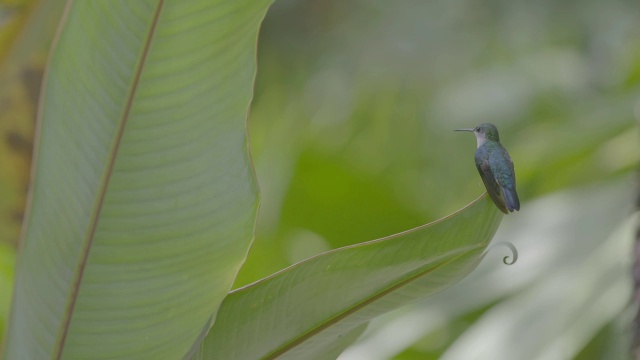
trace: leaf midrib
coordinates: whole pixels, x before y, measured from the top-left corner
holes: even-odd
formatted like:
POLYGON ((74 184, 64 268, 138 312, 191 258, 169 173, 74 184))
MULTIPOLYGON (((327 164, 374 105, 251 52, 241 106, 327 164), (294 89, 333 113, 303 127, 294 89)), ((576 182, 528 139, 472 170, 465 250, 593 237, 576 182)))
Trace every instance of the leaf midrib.
MULTIPOLYGON (((156 27, 164 4, 164 0, 158 0, 154 14, 140 56, 140 60, 136 66, 131 84, 121 116, 118 122, 118 126, 107 161, 106 166, 96 199, 96 203, 89 221, 86 237, 83 242, 84 246, 81 252, 79 262, 75 272, 74 277, 62 322, 60 326, 59 337, 54 347, 55 359, 60 360, 63 352, 80 287, 86 267, 88 257, 92 246, 101 212, 119 148, 139 84, 142 72, 145 66, 151 43, 155 34, 156 27)), ((69 0, 65 12, 64 21, 60 24, 61 28, 66 25, 67 14, 72 5, 74 0, 69 0)), ((55 36, 59 38, 61 31, 55 36)), ((58 43, 56 38, 54 44, 58 43)))
POLYGON ((484 243, 460 249, 460 253, 435 265, 421 269, 398 282, 376 293, 349 307, 342 312, 336 314, 320 324, 310 329, 275 349, 261 359, 268 360, 276 359, 300 345, 312 337, 320 333, 328 328, 374 302, 422 277, 432 273, 444 266, 464 256, 477 249, 484 248, 487 244, 484 243))

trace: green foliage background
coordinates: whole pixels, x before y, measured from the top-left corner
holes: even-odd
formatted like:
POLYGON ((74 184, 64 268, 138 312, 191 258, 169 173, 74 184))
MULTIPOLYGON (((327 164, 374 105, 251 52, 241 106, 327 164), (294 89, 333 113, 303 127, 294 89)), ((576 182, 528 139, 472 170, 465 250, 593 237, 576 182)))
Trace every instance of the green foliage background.
MULTIPOLYGON (((488 122, 496 123, 517 167, 518 189, 525 203, 555 191, 622 178, 635 170, 639 152, 636 124, 640 48, 637 42, 639 13, 630 1, 553 2, 465 1, 406 2, 360 1, 276 1, 265 21, 259 49, 260 66, 250 123, 252 149, 264 198, 252 261, 273 264, 264 270, 268 273, 298 258, 289 245, 305 240, 321 250, 384 235, 442 216, 462 206, 482 190, 473 165, 474 138, 468 134, 452 133, 452 129, 488 122)), ((249 269, 238 282, 244 283, 260 275, 249 269)))
MULTIPOLYGON (((496 335, 494 349, 488 339, 486 345, 495 358, 509 358, 508 350, 501 356, 496 349, 510 340, 520 349, 530 349, 530 358, 545 358, 555 341, 573 344, 560 335, 577 334, 579 329, 590 329, 585 335, 571 337, 577 345, 566 345, 565 358, 608 359, 625 357, 620 352, 631 315, 622 311, 631 290, 592 279, 616 279, 624 284, 629 273, 630 241, 628 230, 632 225, 624 222, 631 212, 636 183, 632 182, 640 157, 637 124, 640 116, 640 10, 633 0, 527 1, 486 0, 482 1, 276 0, 264 21, 259 47, 258 77, 249 121, 252 153, 262 193, 257 236, 249 257, 235 284, 235 288, 259 279, 315 253, 392 234, 441 217, 463 206, 484 191, 473 164, 475 142, 470 134, 453 133, 452 129, 493 121, 516 164, 522 211, 505 219, 498 238, 516 243, 521 252, 521 262, 509 269, 497 268, 497 257, 488 259, 475 277, 442 294, 441 297, 392 313, 372 325, 359 344, 342 355, 346 359, 375 354, 375 339, 403 324, 413 330, 385 343, 387 352, 378 355, 397 359, 455 358, 473 340, 474 330, 491 338, 493 315, 503 311, 503 328, 515 322, 530 323, 538 339, 523 343, 496 335), (406 319, 414 318, 429 326, 409 327, 406 319), (547 313, 553 320, 567 315, 563 326, 541 315, 547 313), (583 281, 579 292, 566 284, 583 281), (517 313, 539 318, 538 325, 517 313), (582 312, 572 315, 570 310, 580 304, 582 312), (576 322, 575 317, 600 321, 576 322), (536 294, 549 294, 549 299, 536 298, 536 294), (559 334, 556 340, 540 334, 559 334), (561 296, 570 290, 574 297, 561 296)), ((0 244, 0 329, 9 300, 15 239, 2 239, 0 244)), ((527 327, 512 332, 526 339, 527 327)))
MULTIPOLYGON (((616 318, 630 297, 630 231, 612 234, 631 213, 640 149, 637 130, 640 63, 640 12, 632 1, 435 1, 431 2, 343 1, 276 1, 266 17, 259 46, 259 71, 250 122, 251 144, 263 197, 255 244, 236 284, 245 284, 316 252, 401 231, 454 211, 483 190, 473 164, 474 138, 468 134, 453 133, 453 129, 490 121, 498 125, 503 142, 514 159, 523 206, 522 212, 505 218, 496 240, 512 240, 521 250, 520 263, 511 268, 500 268, 498 257, 486 260, 476 276, 433 299, 384 317, 372 325, 360 344, 343 354, 343 359, 440 359, 449 347, 463 347, 462 341, 454 342, 475 324, 483 325, 494 304, 511 306, 513 299, 523 298, 503 321, 530 323, 495 341, 489 358, 523 358, 522 349, 553 349, 551 335, 566 346, 563 358, 597 359, 624 358, 631 314, 616 318), (547 282, 568 273, 567 283, 582 279, 582 290, 560 283, 561 292, 547 282), (584 262, 603 265, 599 274, 587 272, 584 262), (602 260, 595 255, 614 248, 616 256, 602 260), (475 303, 452 306, 461 297, 476 298, 475 303), (528 287, 549 295, 550 299, 537 299, 528 287), (602 277, 618 285, 614 290, 603 285, 602 277), (525 317, 541 318, 537 326, 525 317), (565 303, 553 299, 553 295, 567 299, 565 303), (609 300, 596 301, 607 293, 609 300), (605 320, 577 320, 599 317, 605 320), (587 335, 573 336, 583 330, 587 335)), ((527 358, 551 358, 549 353, 531 351, 527 358)), ((478 328, 488 337, 494 328, 478 328)))

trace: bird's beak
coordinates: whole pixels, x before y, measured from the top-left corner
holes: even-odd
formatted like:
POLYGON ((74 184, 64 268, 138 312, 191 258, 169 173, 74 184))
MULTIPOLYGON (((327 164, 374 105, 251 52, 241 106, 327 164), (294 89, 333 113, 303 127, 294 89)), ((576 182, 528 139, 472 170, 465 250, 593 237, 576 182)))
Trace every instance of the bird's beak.
POLYGON ((464 131, 473 132, 476 130, 472 128, 466 128, 464 129, 456 129, 453 131, 464 131))

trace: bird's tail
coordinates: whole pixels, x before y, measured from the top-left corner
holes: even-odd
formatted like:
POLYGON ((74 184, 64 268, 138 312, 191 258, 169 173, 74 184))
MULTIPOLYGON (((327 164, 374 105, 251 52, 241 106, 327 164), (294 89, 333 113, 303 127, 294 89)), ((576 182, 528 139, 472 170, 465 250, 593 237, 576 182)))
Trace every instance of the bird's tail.
POLYGON ((515 210, 516 211, 520 210, 520 204, 518 196, 515 189, 509 189, 503 188, 503 195, 507 209, 511 212, 515 210))

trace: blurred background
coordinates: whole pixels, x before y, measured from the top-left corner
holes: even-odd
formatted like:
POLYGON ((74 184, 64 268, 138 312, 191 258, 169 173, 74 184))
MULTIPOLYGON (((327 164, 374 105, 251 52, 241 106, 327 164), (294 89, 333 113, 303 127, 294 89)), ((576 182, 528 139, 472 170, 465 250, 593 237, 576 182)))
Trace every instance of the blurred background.
POLYGON ((473 135, 452 130, 490 121, 499 127, 502 141, 515 162, 522 211, 505 217, 494 241, 510 241, 520 249, 520 260, 511 267, 501 264, 507 249, 493 249, 474 274, 448 291, 375 320, 361 340, 342 355, 341 360, 398 359, 627 359, 634 308, 628 306, 632 297, 633 212, 639 185, 636 175, 640 158, 640 8, 636 2, 599 0, 562 1, 460 0, 410 1, 354 0, 276 0, 265 20, 259 45, 259 68, 250 122, 251 147, 262 194, 256 241, 236 285, 246 284, 318 252, 387 235, 432 221, 459 209, 485 191, 472 161, 476 145, 473 135))
MULTIPOLYGON (((329 249, 382 237, 441 218, 469 203, 485 190, 472 161, 476 145, 473 135, 452 130, 490 121, 499 127, 502 142, 514 159, 522 210, 505 217, 494 241, 511 241, 520 251, 520 260, 510 268, 500 262, 507 250, 493 249, 473 275, 441 294, 376 319, 358 343, 346 351, 339 359, 629 359, 631 324, 635 314, 632 271, 637 202, 640 186, 637 175, 640 158, 640 6, 632 0, 482 0, 385 1, 379 0, 277 0, 267 14, 260 37, 256 88, 249 121, 251 149, 262 194, 255 242, 234 287, 247 284, 303 259, 329 249)), ((7 310, 28 166, 33 110, 24 110, 11 127, 0 116, 0 132, 14 144, 0 158, 1 183, 0 262, 0 330, 7 310)), ((38 74, 46 55, 29 55, 30 74, 38 74)), ((23 72, 19 79, 28 85, 23 72)))

